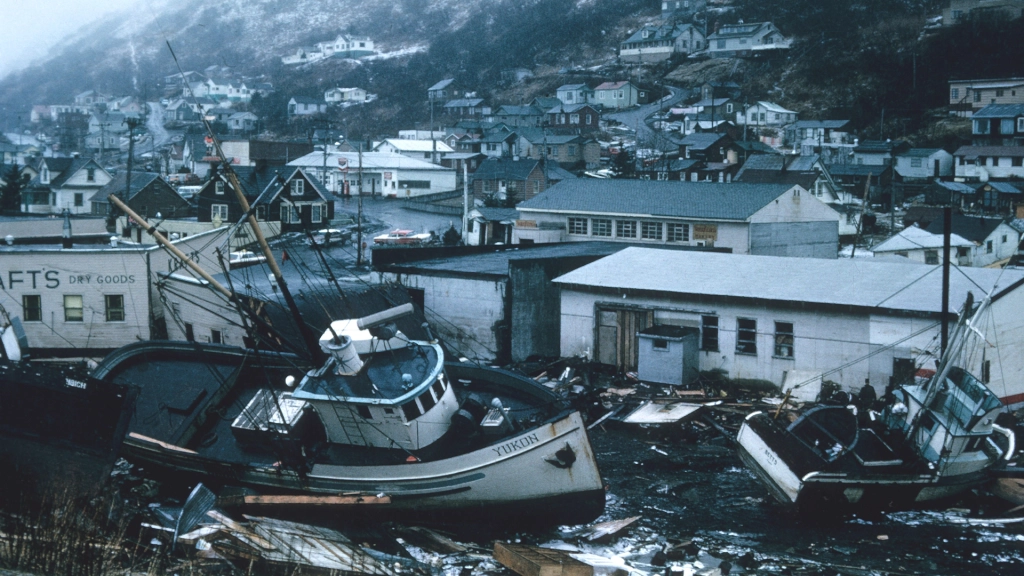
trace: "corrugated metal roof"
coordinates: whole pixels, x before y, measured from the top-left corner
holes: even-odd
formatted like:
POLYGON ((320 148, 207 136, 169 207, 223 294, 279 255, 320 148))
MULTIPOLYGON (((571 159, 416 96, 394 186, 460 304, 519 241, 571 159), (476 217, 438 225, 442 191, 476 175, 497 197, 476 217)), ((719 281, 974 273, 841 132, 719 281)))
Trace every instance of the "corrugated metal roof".
POLYGON ((992 157, 1019 157, 1024 156, 1024 146, 962 146, 954 152, 954 156, 962 157, 967 160, 972 160, 981 156, 992 157))
POLYGON ((698 219, 743 221, 793 187, 789 185, 668 181, 577 179, 560 182, 533 198, 516 206, 520 211, 573 212, 596 214, 619 214, 641 216, 661 216, 698 219))
POLYGON ((628 243, 596 241, 592 242, 574 242, 543 245, 527 248, 504 250, 481 254, 459 255, 390 265, 383 271, 388 272, 400 271, 440 272, 481 276, 498 276, 503 277, 508 275, 510 261, 519 260, 588 256, 603 256, 628 248, 628 243))
MULTIPOLYGON (((951 232, 978 243, 985 241, 1004 221, 999 218, 986 218, 953 214, 951 220, 951 232)), ((926 229, 929 233, 942 234, 944 225, 942 218, 932 221, 926 229)))
MULTIPOLYGON (((941 313, 942 271, 940 266, 905 263, 876 262, 871 259, 827 259, 740 255, 703 252, 681 252, 648 248, 629 248, 554 279, 564 288, 574 286, 626 290, 641 290, 680 294, 772 300, 793 303, 851 306, 862 308, 933 313, 941 313)), ((1000 292, 1024 282, 1024 271, 971 268, 958 268, 950 277, 950 303, 954 309, 964 301, 969 290, 978 298, 996 286, 1000 292)))
POLYGON ((973 119, 992 118, 1013 118, 1024 114, 1024 104, 989 104, 973 114, 973 119))

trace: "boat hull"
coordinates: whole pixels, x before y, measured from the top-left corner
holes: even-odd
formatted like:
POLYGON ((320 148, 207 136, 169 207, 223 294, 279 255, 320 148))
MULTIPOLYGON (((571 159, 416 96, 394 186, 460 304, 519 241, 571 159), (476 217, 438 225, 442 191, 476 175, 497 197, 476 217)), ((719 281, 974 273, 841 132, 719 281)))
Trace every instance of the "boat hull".
MULTIPOLYGON (((348 465, 316 458, 307 466, 293 466, 265 459, 258 463, 220 458, 214 448, 179 446, 134 432, 125 440, 125 456, 151 472, 202 481, 213 486, 241 487, 258 494, 271 495, 297 494, 320 495, 359 494, 388 497, 389 504, 343 505, 345 516, 357 517, 362 509, 375 519, 412 517, 422 520, 445 522, 477 517, 525 523, 579 523, 591 521, 603 512, 605 497, 603 484, 581 415, 567 408, 539 423, 454 454, 396 463, 348 465)), ((445 367, 452 381, 485 379, 493 387, 517 388, 521 395, 536 395, 535 401, 551 403, 550 393, 528 378, 500 370, 453 363, 445 367)), ((105 361, 95 375, 109 377, 119 374, 119 364, 129 364, 154 354, 152 345, 140 344, 105 361)), ((206 353, 229 359, 239 353, 202 345, 206 353)))
POLYGON ((966 491, 983 485, 988 477, 984 471, 966 474, 942 476, 914 466, 884 467, 874 470, 864 467, 839 470, 830 470, 794 440, 766 414, 754 413, 747 418, 737 436, 739 454, 744 463, 758 478, 779 503, 804 513, 831 511, 837 509, 908 509, 926 505, 930 502, 949 498, 966 491))

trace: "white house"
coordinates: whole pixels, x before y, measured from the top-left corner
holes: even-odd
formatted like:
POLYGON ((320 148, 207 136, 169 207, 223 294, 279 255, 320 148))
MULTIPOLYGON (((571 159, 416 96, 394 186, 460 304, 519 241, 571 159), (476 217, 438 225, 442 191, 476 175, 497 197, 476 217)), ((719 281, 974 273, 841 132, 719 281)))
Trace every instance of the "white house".
POLYGON ((333 88, 325 91, 325 101, 329 103, 336 103, 347 102, 359 103, 367 101, 367 94, 365 90, 358 88, 333 88))
POLYGON ((228 117, 227 123, 229 130, 236 131, 250 131, 255 129, 259 118, 254 114, 250 112, 237 112, 228 117))
POLYGON ((621 81, 617 82, 605 82, 596 87, 590 102, 603 106, 605 108, 618 109, 631 107, 638 104, 639 94, 639 89, 632 82, 626 81, 621 81))
POLYGON ((440 163, 441 156, 455 151, 441 139, 428 140, 418 140, 398 138, 388 138, 374 147, 372 151, 402 154, 411 158, 420 159, 434 163, 440 163))
MULTIPOLYGON (((943 246, 944 241, 942 233, 934 234, 914 225, 906 228, 895 235, 883 241, 871 248, 871 252, 877 257, 888 256, 895 256, 905 258, 912 262, 933 265, 940 265, 943 261, 943 246)), ((951 262, 961 266, 971 266, 975 243, 955 234, 951 234, 951 262)))
POLYGON ((301 96, 295 96, 290 99, 288 103, 288 112, 289 116, 313 115, 318 114, 325 113, 327 108, 327 103, 315 99, 301 96))
POLYGON ((781 32, 770 22, 749 23, 741 23, 722 26, 718 31, 708 36, 707 41, 709 52, 712 57, 747 57, 756 55, 762 52, 790 48, 791 40, 783 36, 781 32))
MULTIPOLYGON (((971 259, 971 265, 978 267, 990 267, 1002 264, 1017 252, 1017 248, 1020 240, 1020 233, 999 218, 986 218, 954 214, 951 220, 951 232, 971 241, 975 245, 971 259)), ((941 235, 943 231, 943 219, 936 219, 931 222, 926 230, 937 235, 941 235)))
POLYGON ((585 84, 568 84, 560 86, 556 91, 557 98, 566 104, 588 103, 593 101, 594 91, 585 84))
POLYGON ((619 57, 623 62, 656 62, 666 60, 677 54, 685 55, 702 50, 704 46, 704 35, 695 27, 691 24, 675 24, 671 25, 645 25, 620 44, 619 57))
POLYGON ((311 153, 292 161, 287 165, 301 167, 324 183, 329 191, 342 195, 378 195, 402 198, 456 190, 456 175, 455 170, 392 152, 341 152, 330 149, 326 155, 320 151, 311 153))
POLYGON ((761 184, 595 179, 573 179, 559 182, 542 193, 516 206, 520 213, 513 232, 513 243, 533 243, 602 240, 673 246, 709 246, 730 248, 735 253, 744 253, 836 258, 838 249, 838 216, 834 210, 796 184, 761 184))
MULTIPOLYGON (((912 375, 919 368, 933 368, 941 323, 942 267, 917 264, 884 262, 871 259, 837 259, 785 258, 631 247, 554 279, 561 289, 561 356, 583 356, 626 370, 636 370, 636 333, 652 325, 667 324, 700 329, 699 370, 723 370, 732 378, 762 379, 780 385, 787 374, 800 371, 855 392, 870 384, 880 396, 895 376, 912 375)), ((1024 331, 1024 289, 1024 271, 963 268, 949 278, 950 310, 961 308, 970 290, 977 300, 992 292, 991 316, 980 327, 989 345, 975 352, 966 368, 990 386, 1006 404, 1024 402, 1024 340, 1016 336, 1024 331)))
POLYGON ((954 152, 955 168, 955 178, 976 182, 986 182, 990 179, 1024 179, 1024 146, 962 146, 954 152))
POLYGON ((740 124, 744 124, 752 128, 762 127, 775 128, 781 128, 797 121, 797 113, 772 102, 760 101, 755 104, 747 108, 737 119, 740 124))
POLYGON ((935 178, 953 176, 953 155, 940 148, 913 148, 896 156, 895 171, 905 182, 922 181, 930 181, 935 178))

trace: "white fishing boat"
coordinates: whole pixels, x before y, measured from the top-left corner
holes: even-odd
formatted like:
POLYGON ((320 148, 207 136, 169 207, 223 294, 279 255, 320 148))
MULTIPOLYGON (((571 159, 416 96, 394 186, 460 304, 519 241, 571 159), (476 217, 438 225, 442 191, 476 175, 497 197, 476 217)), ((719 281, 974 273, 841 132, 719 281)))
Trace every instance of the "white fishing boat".
POLYGON ((820 510, 822 504, 878 508, 906 508, 955 495, 988 482, 992 470, 1011 458, 1015 449, 1012 432, 995 424, 996 417, 1004 408, 996 395, 961 367, 968 352, 968 343, 978 336, 977 325, 970 319, 980 317, 989 303, 987 298, 973 311, 970 296, 932 378, 895 389, 893 399, 880 413, 870 412, 867 419, 859 419, 855 407, 822 405, 812 408, 791 423, 762 411, 748 415, 738 434, 739 454, 747 466, 759 477, 779 502, 807 511, 820 510))

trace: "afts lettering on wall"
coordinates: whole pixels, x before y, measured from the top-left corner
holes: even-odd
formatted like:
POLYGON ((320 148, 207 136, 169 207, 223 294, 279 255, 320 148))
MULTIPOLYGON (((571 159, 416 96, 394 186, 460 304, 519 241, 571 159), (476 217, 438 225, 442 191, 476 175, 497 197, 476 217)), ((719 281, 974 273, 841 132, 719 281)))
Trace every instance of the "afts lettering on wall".
MULTIPOLYGON (((5 273, 0 270, 0 289, 9 290, 15 290, 22 289, 26 290, 55 289, 61 286, 62 280, 60 271, 52 270, 9 270, 5 273)), ((123 285, 136 283, 135 275, 97 274, 67 274, 63 281, 69 284, 123 285)))

